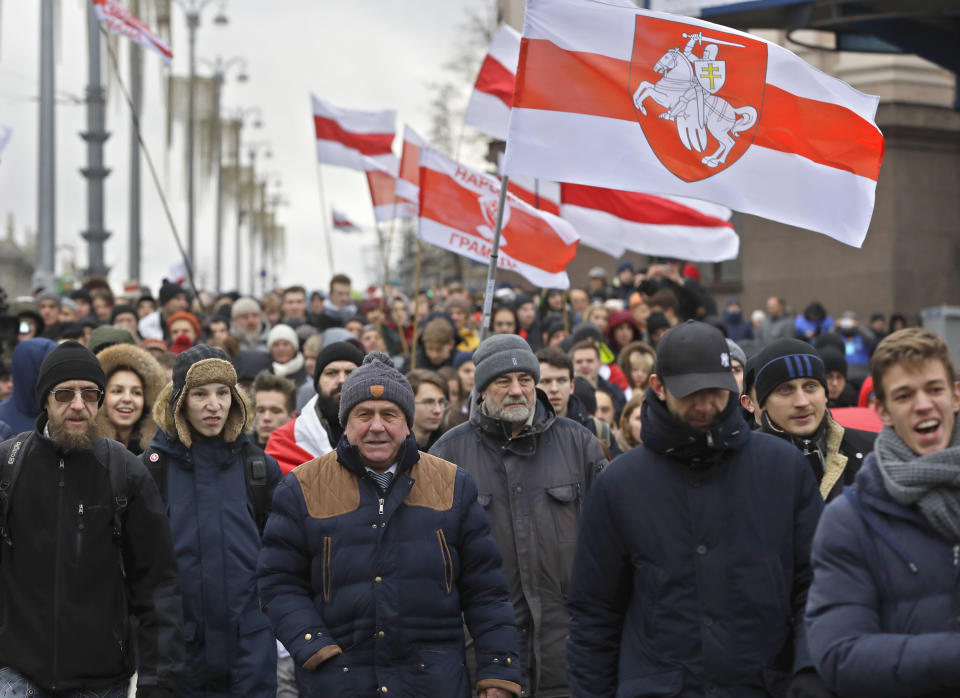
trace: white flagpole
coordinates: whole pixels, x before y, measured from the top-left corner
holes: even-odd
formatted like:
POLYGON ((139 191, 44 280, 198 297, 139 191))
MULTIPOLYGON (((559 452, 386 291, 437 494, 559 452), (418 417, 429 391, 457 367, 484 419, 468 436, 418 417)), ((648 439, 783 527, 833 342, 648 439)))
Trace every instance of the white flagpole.
POLYGON ((322 164, 318 162, 316 170, 318 179, 319 191, 321 207, 321 217, 323 225, 323 230, 326 243, 327 253, 327 263, 330 280, 336 274, 333 255, 332 240, 332 233, 329 223, 329 217, 325 201, 323 178, 322 177, 322 164))
POLYGON ((499 197, 496 224, 487 276, 486 289, 484 299, 481 333, 481 342, 488 336, 494 289, 503 216, 508 183, 508 175, 504 174, 501 180, 501 189, 499 197))

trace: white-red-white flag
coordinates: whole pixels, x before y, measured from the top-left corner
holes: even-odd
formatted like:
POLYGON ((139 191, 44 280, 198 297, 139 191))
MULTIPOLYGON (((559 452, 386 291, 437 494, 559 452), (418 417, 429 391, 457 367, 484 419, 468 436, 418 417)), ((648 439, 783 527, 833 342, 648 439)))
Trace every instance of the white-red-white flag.
POLYGON ((156 35, 139 19, 114 0, 93 0, 93 4, 99 20, 104 23, 109 32, 125 36, 134 42, 157 53, 168 66, 171 62, 173 55, 169 45, 156 35))
MULTIPOLYGON (((479 262, 489 262, 497 217, 500 188, 500 181, 494 177, 461 165, 431 148, 420 147, 419 236, 422 240, 479 262)), ((507 191, 504 207, 498 261, 498 267, 518 272, 531 282, 543 288, 569 288, 569 279, 564 268, 575 257, 579 237, 571 225, 553 214, 536 209, 507 191)))
POLYGON ((397 160, 392 151, 392 143, 394 139, 396 114, 394 110, 370 111, 359 111, 336 107, 311 95, 318 162, 363 171, 375 165, 388 170, 396 168, 397 160))
POLYGON ((694 19, 582 0, 528 0, 504 171, 599 187, 682 196, 716 202, 737 210, 820 232, 853 246, 861 245, 868 229, 884 147, 883 137, 873 120, 879 100, 813 68, 786 49, 749 34, 694 19))
POLYGON ((397 171, 388 171, 371 162, 366 172, 367 181, 373 207, 375 220, 379 222, 391 221, 395 218, 415 218, 417 214, 417 205, 396 195, 397 180, 397 171))
POLYGON ((511 110, 517 65, 519 60, 521 35, 513 28, 506 24, 501 24, 494 35, 477 77, 465 116, 465 123, 496 139, 506 140, 511 110))
POLYGON ((333 228, 342 232, 359 232, 361 229, 356 225, 342 212, 331 206, 331 212, 333 228))
POLYGON ((570 222, 581 235, 581 243, 616 257, 621 257, 626 250, 653 256, 679 258, 697 262, 717 262, 736 258, 739 250, 739 238, 730 222, 731 210, 723 206, 679 197, 664 197, 641 193, 564 183, 561 187, 561 216, 570 222))
POLYGON ((396 189, 396 194, 401 200, 412 203, 417 207, 419 200, 419 155, 421 147, 429 147, 429 143, 408 126, 405 125, 399 173, 396 189))

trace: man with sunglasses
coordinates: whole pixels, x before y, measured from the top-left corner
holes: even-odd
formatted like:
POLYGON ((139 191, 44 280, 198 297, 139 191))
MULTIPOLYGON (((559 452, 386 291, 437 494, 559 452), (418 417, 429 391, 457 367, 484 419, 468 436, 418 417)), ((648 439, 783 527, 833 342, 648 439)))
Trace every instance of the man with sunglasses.
POLYGON ((105 374, 93 353, 75 341, 66 341, 50 352, 41 364, 36 384, 36 399, 42 410, 34 428, 0 444, 0 675, 0 697, 37 696, 119 698, 126 696, 132 671, 138 671, 137 696, 172 698, 183 660, 181 596, 171 536, 157 488, 145 466, 120 444, 98 437, 95 418, 104 396, 105 374))

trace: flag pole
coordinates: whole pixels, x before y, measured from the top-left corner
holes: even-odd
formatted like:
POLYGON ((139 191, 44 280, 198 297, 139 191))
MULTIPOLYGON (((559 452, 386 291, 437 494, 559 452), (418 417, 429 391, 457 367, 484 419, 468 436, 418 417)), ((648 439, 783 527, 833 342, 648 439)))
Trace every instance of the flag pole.
POLYGON ((501 180, 501 188, 499 196, 496 225, 488 270, 484 300, 481 331, 481 342, 488 336, 496 272, 499 254, 499 247, 505 202, 509 179, 505 173, 501 180))
POLYGON ((421 242, 418 236, 417 241, 417 248, 415 274, 415 284, 413 300, 413 329, 411 349, 411 360, 410 367, 412 371, 416 368, 416 359, 418 340, 418 317, 417 310, 421 279, 421 242))
POLYGON ((321 216, 323 228, 327 251, 327 264, 331 279, 336 274, 333 255, 333 251, 331 239, 333 234, 330 229, 327 210, 325 200, 323 179, 322 176, 322 164, 318 163, 316 168, 318 180, 321 209, 321 216))

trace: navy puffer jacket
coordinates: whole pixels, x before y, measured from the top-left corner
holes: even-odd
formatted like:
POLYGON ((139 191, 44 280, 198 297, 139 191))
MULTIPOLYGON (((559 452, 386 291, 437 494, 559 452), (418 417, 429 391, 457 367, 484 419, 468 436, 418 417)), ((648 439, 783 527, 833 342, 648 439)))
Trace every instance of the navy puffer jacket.
POLYGON ((810 590, 806 618, 810 651, 825 682, 842 696, 868 696, 875 698, 918 696, 945 698, 960 695, 960 546, 941 537, 916 510, 899 505, 888 495, 877 466, 875 454, 871 453, 858 473, 855 484, 826 508, 813 543, 814 580, 810 590))
POLYGON ((396 477, 384 495, 362 467, 357 448, 342 437, 337 450, 299 466, 277 486, 258 567, 260 597, 277 635, 294 659, 298 684, 305 696, 371 696, 468 698, 474 694, 465 666, 464 619, 476 643, 478 688, 494 686, 519 694, 520 680, 514 617, 498 552, 473 481, 465 471, 444 460, 418 452, 412 433, 401 448, 396 477))
POLYGON ((783 696, 792 673, 811 666, 804 637, 803 614, 811 574, 809 558, 811 540, 823 505, 811 470, 798 448, 774 437, 749 430, 733 397, 708 432, 692 428, 673 417, 649 389, 642 408, 643 444, 614 459, 587 493, 569 593, 570 627, 568 649, 571 695, 581 698, 656 696, 751 698, 783 696))

